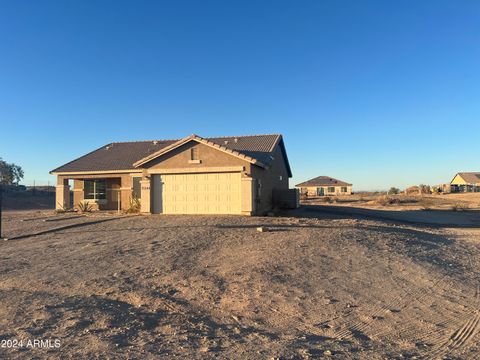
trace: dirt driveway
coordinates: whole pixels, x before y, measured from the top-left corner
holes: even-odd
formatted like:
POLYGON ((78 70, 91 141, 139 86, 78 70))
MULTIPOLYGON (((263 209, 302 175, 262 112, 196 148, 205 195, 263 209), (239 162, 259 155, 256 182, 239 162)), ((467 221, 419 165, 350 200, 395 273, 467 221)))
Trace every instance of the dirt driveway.
MULTIPOLYGON (((479 352, 480 300, 479 287, 480 256, 479 229, 445 229, 395 224, 385 221, 363 220, 325 215, 319 218, 276 217, 138 216, 91 224, 85 218, 65 220, 69 224, 82 223, 86 225, 0 243, 0 340, 54 339, 60 341, 60 347, 47 349, 0 348, 0 358, 62 357, 67 358, 155 358, 162 357, 268 359, 276 357, 284 359, 319 358, 324 357, 345 359, 426 358, 474 358, 479 352), (273 231, 260 233, 254 229, 262 224, 273 231)), ((11 237, 37 232, 47 226, 38 220, 19 221, 29 215, 25 213, 7 213, 4 232, 11 237)))

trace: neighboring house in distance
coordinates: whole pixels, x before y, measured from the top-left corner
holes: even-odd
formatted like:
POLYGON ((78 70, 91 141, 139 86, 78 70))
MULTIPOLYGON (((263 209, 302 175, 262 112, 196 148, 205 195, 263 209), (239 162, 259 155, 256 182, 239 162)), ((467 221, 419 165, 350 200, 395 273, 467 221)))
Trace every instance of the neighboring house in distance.
POLYGON ((480 192, 480 172, 461 172, 456 174, 450 183, 451 188, 451 192, 480 192))
POLYGON ((296 186, 300 191, 301 194, 309 196, 320 196, 343 195, 352 195, 352 184, 347 183, 343 181, 326 176, 319 176, 312 179, 296 185, 296 186))
POLYGON ((56 197, 57 209, 65 207, 70 203, 69 180, 73 180, 73 189, 74 205, 87 202, 92 204, 96 209, 105 210, 128 209, 132 197, 139 198, 142 213, 180 214, 242 214, 247 215, 262 214, 272 209, 272 190, 289 189, 289 179, 292 175, 282 135, 262 135, 231 137, 203 138, 196 135, 192 135, 179 140, 164 140, 111 143, 51 171, 57 178, 56 197))

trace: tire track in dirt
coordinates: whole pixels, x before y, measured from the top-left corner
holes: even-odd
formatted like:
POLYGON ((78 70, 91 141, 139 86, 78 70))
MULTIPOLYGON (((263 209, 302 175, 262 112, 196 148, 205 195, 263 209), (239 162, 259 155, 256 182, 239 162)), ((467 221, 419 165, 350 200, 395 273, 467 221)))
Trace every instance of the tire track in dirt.
MULTIPOLYGON (((431 320, 434 327, 433 329, 426 331, 419 331, 416 323, 407 320, 403 320, 395 323, 393 329, 388 330, 383 325, 377 333, 372 334, 372 337, 383 337, 387 339, 391 337, 390 333, 397 334, 399 338, 406 340, 410 340, 413 338, 424 343, 431 343, 436 344, 444 337, 444 333, 438 329, 449 328, 454 328, 460 325, 466 319, 460 319, 454 309, 443 306, 442 311, 442 317, 445 319, 441 322, 435 321, 438 316, 438 312, 434 309, 432 309, 436 299, 431 299, 425 296, 416 299, 416 303, 420 303, 421 307, 416 307, 417 310, 421 311, 422 316, 422 320, 431 320)), ((453 281, 449 281, 444 285, 449 285, 453 281)), ((400 310, 406 310, 409 306, 408 306, 400 310)), ((461 290, 455 290, 460 293, 461 293, 461 290)))
MULTIPOLYGON (((427 359, 435 359, 443 357, 452 351, 464 351, 468 349, 468 345, 472 340, 480 331, 480 286, 477 286, 475 297, 476 301, 476 307, 473 313, 468 316, 462 323, 461 326, 454 331, 447 340, 445 340, 435 347, 432 352, 428 355, 427 359)), ((470 258, 470 262, 473 263, 470 258)))
MULTIPOLYGON (((434 346, 440 344, 445 345, 445 331, 439 331, 439 327, 449 329, 459 329, 454 333, 458 333, 457 338, 458 336, 457 342, 461 345, 467 345, 461 339, 466 335, 470 334, 469 330, 476 324, 475 326, 479 326, 477 319, 470 317, 472 316, 459 318, 458 313, 451 309, 443 308, 441 314, 444 319, 442 322, 435 322, 436 327, 428 331, 423 330, 419 331, 415 323, 408 321, 403 321, 395 324, 394 331, 401 338, 405 340, 410 340, 413 338, 423 343, 429 343, 434 346), (459 332, 464 328, 465 332, 459 332)), ((415 300, 423 305, 422 310, 423 315, 422 320, 434 320, 439 314, 429 309, 433 303, 426 303, 422 301, 426 296, 424 296, 415 300)), ((382 335, 388 334, 388 330, 383 327, 378 333, 372 335, 372 337, 382 337, 382 335)), ((441 345, 433 348, 435 352, 441 345)), ((476 304, 471 304, 472 307, 477 308, 476 304)), ((384 339, 388 339, 392 336, 388 336, 384 339)))
MULTIPOLYGON (((431 290, 438 287, 443 282, 446 287, 454 281, 449 278, 446 282, 447 276, 440 276, 429 288, 420 288, 413 292, 403 289, 403 293, 399 293, 388 301, 378 305, 370 305, 366 312, 359 314, 353 312, 342 319, 342 320, 346 320, 345 324, 339 324, 347 327, 340 331, 334 331, 336 336, 341 339, 353 336, 352 331, 363 333, 367 330, 373 330, 374 334, 384 332, 385 328, 385 323, 378 323, 378 319, 383 319, 389 314, 393 312, 397 312, 403 311, 412 306, 414 302, 419 302, 428 295, 431 290), (352 317, 358 317, 350 321, 348 319, 352 317)), ((391 274, 392 283, 397 284, 401 278, 391 274)), ((397 332, 402 331, 399 328, 397 332)))
MULTIPOLYGON (((465 308, 475 308, 474 314, 466 317, 461 317, 453 306, 447 306, 451 301, 447 299, 442 299, 448 302, 446 307, 442 308, 441 315, 445 321, 439 322, 431 321, 435 328, 426 331, 419 330, 415 323, 405 319, 397 321, 389 321, 385 315, 389 314, 391 309, 403 311, 409 308, 414 304, 421 304, 415 309, 425 315, 426 319, 434 320, 438 315, 433 308, 436 301, 428 296, 432 290, 441 286, 450 292, 455 291, 461 294, 462 290, 452 287, 454 280, 445 276, 435 277, 433 285, 411 292, 405 291, 382 303, 375 305, 376 298, 371 300, 370 305, 363 314, 357 314, 353 311, 347 315, 342 317, 340 323, 337 328, 342 325, 347 327, 336 332, 333 328, 330 332, 340 338, 352 337, 364 335, 370 338, 381 337, 383 341, 403 339, 408 341, 414 339, 430 343, 434 346, 440 343, 441 345, 434 348, 433 357, 444 353, 448 353, 449 349, 466 349, 468 345, 480 330, 480 315, 478 311, 480 307, 479 293, 478 288, 474 299, 466 298, 465 308), (445 334, 448 329, 456 329, 445 342, 445 334), (350 321, 353 317, 357 318, 350 321)), ((403 278, 391 274, 388 279, 394 284, 399 284, 398 280, 403 278)), ((468 255, 472 271, 477 268, 473 265, 472 256, 468 255)), ((420 321, 424 316, 417 316, 420 321)))

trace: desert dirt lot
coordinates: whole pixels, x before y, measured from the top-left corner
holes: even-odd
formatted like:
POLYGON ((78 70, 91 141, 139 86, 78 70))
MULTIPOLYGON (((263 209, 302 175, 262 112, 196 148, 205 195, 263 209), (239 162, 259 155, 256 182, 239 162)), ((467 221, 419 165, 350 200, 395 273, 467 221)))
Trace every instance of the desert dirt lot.
POLYGON ((328 204, 332 206, 341 206, 354 207, 379 210, 400 211, 436 210, 451 211, 480 210, 480 193, 462 193, 411 195, 400 194, 394 195, 387 195, 380 193, 358 193, 358 194, 339 196, 328 196, 303 198, 302 203, 308 205, 321 205, 328 204))
POLYGON ((480 230, 410 225, 385 221, 358 219, 344 215, 309 212, 308 216, 260 217, 169 216, 84 217, 48 222, 41 220, 19 221, 46 215, 38 212, 6 212, 3 234, 14 239, 0 243, 0 340, 59 339, 62 345, 57 349, 0 349, 0 358, 62 357, 67 358, 150 358, 169 357, 190 358, 293 359, 330 357, 344 359, 431 358, 472 359, 480 352, 480 296, 479 292, 480 250, 480 230), (55 227, 57 231, 34 236, 29 235, 55 227), (257 233, 256 226, 265 226, 272 231, 257 233))

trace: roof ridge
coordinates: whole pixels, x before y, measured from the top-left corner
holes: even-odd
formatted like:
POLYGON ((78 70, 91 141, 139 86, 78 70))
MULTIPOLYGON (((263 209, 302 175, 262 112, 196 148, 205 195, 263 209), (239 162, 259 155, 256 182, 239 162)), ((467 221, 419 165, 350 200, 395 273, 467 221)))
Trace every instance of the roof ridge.
MULTIPOLYGON (((158 141, 156 142, 161 142, 178 141, 182 139, 154 139, 152 140, 146 140, 128 141, 117 141, 109 143, 111 144, 117 144, 134 143, 144 143, 158 141)), ((108 143, 107 145, 109 145, 108 143)))
POLYGON ((260 134, 246 135, 228 136, 217 136, 205 137, 208 139, 217 138, 215 139, 229 138, 233 138, 252 137, 271 136, 281 136, 281 134, 276 133, 273 133, 269 134, 260 134))
MULTIPOLYGON (((281 136, 281 134, 277 133, 271 133, 269 134, 262 134, 242 135, 220 136, 214 136, 204 137, 199 135, 195 135, 206 139, 212 139, 233 138, 255 137, 268 136, 281 136)), ((140 143, 158 141, 179 141, 185 138, 181 138, 179 139, 157 139, 147 140, 125 141, 114 141, 105 145, 114 144, 135 143, 140 143)))

